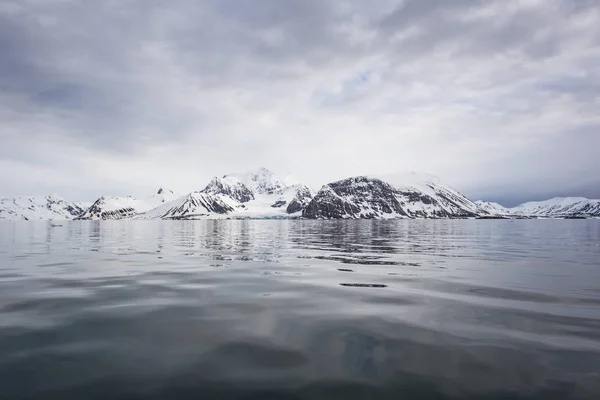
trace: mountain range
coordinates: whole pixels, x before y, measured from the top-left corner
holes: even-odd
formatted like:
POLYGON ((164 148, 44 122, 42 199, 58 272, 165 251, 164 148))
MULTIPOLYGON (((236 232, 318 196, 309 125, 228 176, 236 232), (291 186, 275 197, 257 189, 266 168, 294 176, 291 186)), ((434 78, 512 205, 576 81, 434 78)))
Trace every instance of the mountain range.
POLYGON ((161 188, 153 195, 143 199, 137 199, 132 197, 104 196, 92 203, 70 202, 55 195, 49 196, 20 197, 0 199, 0 220, 50 220, 169 219, 274 218, 343 219, 466 218, 600 218, 600 201, 576 197, 570 198, 556 198, 539 202, 529 202, 510 208, 492 202, 482 201, 473 201, 433 176, 414 172, 382 176, 356 176, 326 184, 316 191, 290 177, 281 178, 264 167, 257 170, 239 174, 229 174, 213 178, 203 189, 180 196, 170 190, 161 188))

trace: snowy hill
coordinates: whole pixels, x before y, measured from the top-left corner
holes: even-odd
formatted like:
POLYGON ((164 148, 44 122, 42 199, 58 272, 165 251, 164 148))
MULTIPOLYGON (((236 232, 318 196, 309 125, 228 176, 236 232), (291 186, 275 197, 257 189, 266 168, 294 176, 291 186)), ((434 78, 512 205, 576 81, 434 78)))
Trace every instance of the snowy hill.
POLYGON ((565 198, 555 198, 543 201, 527 202, 512 208, 506 207, 494 202, 480 201, 476 202, 479 207, 493 215, 512 217, 555 218, 589 218, 600 217, 600 200, 592 200, 580 197, 569 197, 565 198))
POLYGON ((318 192, 303 213, 303 217, 314 219, 335 219, 339 218, 360 219, 425 218, 462 218, 488 215, 474 203, 458 192, 448 186, 441 183, 437 178, 427 175, 412 173, 387 176, 386 181, 382 179, 364 176, 354 177, 327 184, 318 192))
POLYGON ((299 216, 304 208, 312 198, 313 193, 311 189, 290 179, 282 179, 264 167, 257 170, 241 174, 229 174, 222 177, 214 177, 203 190, 194 192, 136 216, 140 219, 195 219, 218 218, 286 218, 292 216, 299 216))
POLYGON ((68 202, 57 196, 52 195, 50 196, 25 196, 0 199, 0 220, 65 220, 72 219, 83 213, 87 204, 83 203, 68 202))
POLYGON ((479 200, 474 203, 481 209, 487 212, 491 215, 511 215, 512 213, 510 209, 503 206, 497 203, 479 200))
POLYGON ((130 196, 125 197, 111 196, 104 196, 95 201, 88 209, 76 218, 81 220, 99 219, 103 220, 110 219, 119 219, 130 218, 138 214, 157 207, 177 197, 171 190, 166 190, 161 188, 153 195, 145 199, 137 199, 130 196))
POLYGON ((593 200, 580 197, 569 197, 565 198, 555 198, 544 201, 530 202, 525 203, 510 209, 510 212, 515 215, 558 218, 573 217, 600 217, 600 200, 593 200))

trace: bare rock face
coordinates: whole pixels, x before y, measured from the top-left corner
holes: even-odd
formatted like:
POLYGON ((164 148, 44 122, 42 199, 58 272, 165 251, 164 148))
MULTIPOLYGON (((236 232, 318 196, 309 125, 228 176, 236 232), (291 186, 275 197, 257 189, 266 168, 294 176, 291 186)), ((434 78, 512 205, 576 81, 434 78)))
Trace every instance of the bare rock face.
POLYGON ((313 197, 313 193, 307 186, 301 185, 296 185, 296 189, 294 198, 290 201, 286 210, 287 214, 292 214, 300 212, 304 210, 308 205, 311 201, 313 197))
POLYGON ((364 218, 369 219, 381 217, 386 215, 393 216, 407 216, 396 196, 395 189, 387 183, 378 179, 361 176, 346 179, 325 185, 310 202, 303 213, 303 217, 308 218, 327 219, 350 218, 364 218))
POLYGON ((288 205, 286 209, 286 213, 291 214, 293 214, 304 210, 307 204, 306 203, 302 203, 301 201, 297 199, 293 199, 288 205))
POLYGON ((285 206, 287 203, 287 201, 283 200, 278 200, 270 206, 273 208, 279 208, 285 206))

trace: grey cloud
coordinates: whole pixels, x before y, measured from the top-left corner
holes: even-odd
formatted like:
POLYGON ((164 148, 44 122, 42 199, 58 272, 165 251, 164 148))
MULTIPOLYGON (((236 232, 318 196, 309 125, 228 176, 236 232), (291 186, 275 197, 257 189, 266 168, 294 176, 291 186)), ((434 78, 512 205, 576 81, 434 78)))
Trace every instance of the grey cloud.
MULTIPOLYGON (((443 0, 319 1, 181 0, 177 1, 141 0, 88 2, 48 0, 6 2, 13 7, 0 7, 0 116, 5 124, 0 129, 2 159, 66 173, 73 162, 60 152, 44 153, 44 149, 65 147, 97 177, 82 180, 107 186, 107 178, 95 167, 102 159, 106 165, 130 165, 149 171, 144 175, 121 168, 122 180, 136 180, 136 185, 155 186, 151 180, 177 176, 175 184, 187 190, 186 182, 201 182, 214 174, 265 165, 290 172, 316 186, 345 174, 415 169, 440 175, 461 189, 482 197, 505 196, 513 188, 528 193, 518 198, 556 192, 573 182, 573 175, 600 165, 589 149, 597 144, 599 75, 595 72, 600 58, 600 5, 593 1, 447 1, 443 0), (552 155, 561 149, 570 149, 558 164, 552 155), (537 162, 541 166, 535 173, 521 174, 537 162), (533 182, 544 182, 539 190, 526 192, 533 182), (574 164, 574 168, 560 168, 560 162, 574 164), (34 144, 29 147, 19 141, 23 138, 34 144)), ((121 182, 106 190, 123 190, 121 182)))
POLYGON ((457 1, 445 2, 431 0, 409 1, 398 8, 380 22, 379 27, 389 35, 405 32, 409 32, 412 27, 417 29, 406 38, 398 42, 396 49, 401 55, 421 54, 428 53, 447 45, 453 45, 452 52, 461 57, 477 55, 489 56, 507 51, 517 49, 532 58, 541 58, 551 55, 555 49, 557 37, 550 37, 539 40, 534 39, 535 33, 548 26, 548 22, 554 22, 555 16, 546 10, 553 7, 549 4, 534 9, 518 8, 518 2, 457 1), (507 10, 477 18, 464 19, 478 9, 496 5, 504 6, 507 10))

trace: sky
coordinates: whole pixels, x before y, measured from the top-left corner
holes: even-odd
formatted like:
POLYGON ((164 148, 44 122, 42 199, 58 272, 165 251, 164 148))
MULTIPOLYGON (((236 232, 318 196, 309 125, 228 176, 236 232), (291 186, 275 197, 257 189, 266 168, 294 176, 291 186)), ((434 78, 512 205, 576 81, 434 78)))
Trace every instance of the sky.
POLYGON ((433 174, 471 198, 498 201, 505 205, 566 195, 600 198, 600 0, 356 0, 350 1, 282 0, 1 0, 0 5, 0 196, 56 193, 69 200, 93 200, 102 195, 149 195, 163 186, 181 193, 202 189, 213 176, 265 167, 283 176, 288 174, 316 188, 331 181, 357 175, 418 171, 433 174))

